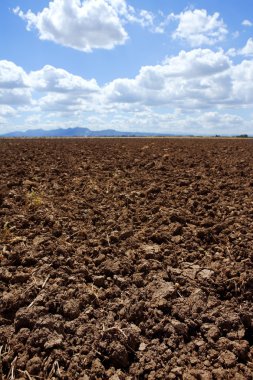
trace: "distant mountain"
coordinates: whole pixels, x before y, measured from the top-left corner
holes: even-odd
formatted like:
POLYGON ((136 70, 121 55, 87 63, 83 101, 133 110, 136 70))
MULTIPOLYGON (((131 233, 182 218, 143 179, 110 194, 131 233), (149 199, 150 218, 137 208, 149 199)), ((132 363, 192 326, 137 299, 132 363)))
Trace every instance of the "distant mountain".
POLYGON ((112 129, 109 129, 97 131, 93 131, 88 128, 74 127, 76 128, 71 128, 65 129, 61 128, 53 130, 48 130, 38 129, 32 130, 11 132, 6 134, 0 135, 0 137, 122 137, 131 137, 138 136, 136 137, 147 136, 175 136, 172 134, 160 134, 156 133, 136 132, 123 132, 112 129))

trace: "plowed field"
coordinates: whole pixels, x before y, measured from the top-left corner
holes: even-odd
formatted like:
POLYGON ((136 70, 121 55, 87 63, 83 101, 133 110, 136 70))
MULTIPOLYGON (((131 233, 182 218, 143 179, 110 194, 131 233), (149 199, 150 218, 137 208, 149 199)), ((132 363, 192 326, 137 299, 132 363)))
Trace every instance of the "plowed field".
POLYGON ((253 140, 211 139, 51 139, 17 140, 0 140, 0 379, 143 380, 176 379, 193 380, 253 379, 253 365, 253 140))

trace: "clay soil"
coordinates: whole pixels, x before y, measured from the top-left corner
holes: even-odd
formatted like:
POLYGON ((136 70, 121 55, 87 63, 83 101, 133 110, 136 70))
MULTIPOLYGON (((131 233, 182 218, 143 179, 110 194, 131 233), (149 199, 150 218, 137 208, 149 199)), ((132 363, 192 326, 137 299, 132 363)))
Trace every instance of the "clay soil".
POLYGON ((0 379, 17 380, 33 379, 128 380, 182 379, 191 380, 253 379, 253 374, 253 182, 253 140, 211 139, 53 139, 15 140, 0 140, 0 379))

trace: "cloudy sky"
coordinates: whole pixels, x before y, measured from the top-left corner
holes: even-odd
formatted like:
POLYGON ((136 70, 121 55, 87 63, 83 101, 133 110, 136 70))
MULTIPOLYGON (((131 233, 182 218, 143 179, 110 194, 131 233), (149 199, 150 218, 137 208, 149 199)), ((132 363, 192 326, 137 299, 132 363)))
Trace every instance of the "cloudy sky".
POLYGON ((95 129, 113 128, 117 130, 196 134, 253 134, 253 23, 252 0, 192 0, 128 0, 1 0, 0 5, 0 134, 15 130, 65 128, 79 126, 95 129))

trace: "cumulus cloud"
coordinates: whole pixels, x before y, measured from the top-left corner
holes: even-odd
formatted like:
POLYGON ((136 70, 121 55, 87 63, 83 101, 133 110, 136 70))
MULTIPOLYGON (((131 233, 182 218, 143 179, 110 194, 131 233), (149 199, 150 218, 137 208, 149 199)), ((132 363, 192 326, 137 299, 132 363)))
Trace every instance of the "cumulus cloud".
POLYGON ((252 106, 253 102, 253 60, 244 60, 239 64, 234 66, 231 71, 231 75, 233 82, 233 97, 232 101, 237 104, 240 104, 246 106, 252 106))
POLYGON ((8 105, 0 105, 0 115, 3 116, 11 116, 15 114, 15 109, 12 107, 8 105))
POLYGON ((125 23, 127 22, 140 24, 143 28, 144 27, 152 29, 154 27, 155 15, 151 12, 143 9, 139 10, 137 10, 132 6, 128 5, 126 1, 124 0, 105 0, 108 2, 121 18, 121 20, 125 23))
POLYGON ((50 65, 46 65, 40 70, 31 72, 29 76, 30 82, 32 87, 38 91, 47 92, 72 93, 72 94, 77 93, 80 95, 89 95, 92 93, 99 91, 99 87, 95 79, 87 80, 79 76, 74 75, 62 69, 54 67, 50 65))
POLYGON ((41 70, 34 71, 27 73, 20 67, 16 65, 12 62, 3 60, 4 61, 0 61, 0 104, 2 104, 16 107, 25 105, 48 104, 48 108, 50 108, 49 103, 62 105, 62 107, 68 109, 68 105, 70 106, 74 104, 78 105, 82 101, 86 99, 92 102, 94 95, 99 93, 100 89, 95 79, 87 80, 79 76, 72 74, 65 70, 48 65, 44 66, 41 70), (37 95, 33 100, 32 96, 36 90, 37 95), (40 100, 46 92, 44 102, 40 100))
POLYGON ((207 107, 211 103, 223 101, 228 98, 231 87, 231 82, 228 71, 231 65, 229 58, 225 55, 223 51, 214 52, 209 49, 195 49, 189 52, 181 51, 178 56, 167 58, 162 65, 150 66, 142 67, 138 75, 133 79, 124 78, 116 79, 106 86, 104 91, 109 102, 130 103, 138 103, 149 105, 169 105, 193 108, 200 107, 207 107))
POLYGON ((99 100, 99 95, 101 90, 95 79, 87 80, 79 76, 72 74, 65 70, 48 65, 46 65, 40 70, 36 71, 32 71, 29 75, 30 84, 32 89, 43 96, 39 97, 36 103, 41 112, 52 112, 64 114, 71 113, 72 117, 76 114, 86 112, 92 108, 93 111, 99 100))
POLYGON ((124 131, 144 131, 151 132, 158 131, 162 133, 195 134, 212 135, 219 134, 223 135, 228 134, 234 134, 249 133, 251 126, 251 122, 250 121, 232 113, 225 112, 209 111, 205 112, 197 110, 189 113, 181 112, 174 110, 165 112, 160 112, 147 108, 144 111, 123 113, 118 112, 113 114, 104 114, 88 117, 87 118, 88 125, 92 129, 105 129, 112 128, 124 131))
POLYGON ((78 122, 78 126, 87 120, 95 126, 96 120, 103 120, 102 126, 119 127, 123 130, 134 128, 152 131, 158 124, 160 130, 173 127, 178 131, 187 131, 191 123, 202 129, 204 124, 211 131, 213 125, 229 125, 239 128, 243 126, 249 130, 249 123, 244 123, 241 117, 224 111, 230 109, 234 111, 241 108, 251 108, 253 104, 253 59, 244 59, 238 63, 233 62, 223 50, 216 51, 198 48, 188 51, 182 51, 176 56, 168 57, 159 65, 142 67, 134 78, 118 78, 103 86, 99 86, 94 79, 88 80, 82 77, 74 75, 65 70, 48 65, 39 70, 26 73, 23 69, 8 61, 0 61, 0 114, 1 120, 11 118, 17 110, 19 114, 28 115, 22 119, 31 122, 36 115, 37 125, 60 118, 62 125, 78 122), (194 115, 193 119, 188 115, 194 115))
POLYGON ((231 63, 222 50, 215 52, 209 49, 202 49, 194 49, 187 52, 183 50, 179 52, 177 56, 170 57, 165 59, 164 64, 169 74, 174 76, 195 77, 205 76, 222 72, 229 68, 231 63))
POLYGON ((40 108, 41 111, 66 113, 73 112, 76 110, 81 110, 82 103, 82 99, 79 97, 68 96, 67 94, 58 94, 50 93, 46 95, 39 99, 37 103, 40 108))
POLYGON ((25 13, 18 7, 14 9, 14 13, 27 22, 27 30, 37 29, 40 40, 49 40, 61 45, 85 52, 90 52, 95 49, 111 49, 118 45, 123 45, 129 37, 125 27, 125 23, 136 23, 154 32, 158 31, 155 26, 154 21, 155 17, 153 13, 146 10, 137 10, 133 7, 127 4, 125 0, 53 0, 40 12, 34 13, 30 10, 25 13))
POLYGON ((82 51, 86 52, 90 52, 94 49, 100 48, 105 49, 111 49, 118 45, 124 44, 128 37, 127 33, 120 18, 120 14, 124 11, 124 1, 114 0, 87 0, 82 2, 79 0, 52 0, 49 4, 49 6, 36 14, 30 10, 26 13, 17 8, 13 11, 27 22, 27 30, 34 28, 39 32, 39 39, 52 41, 58 44, 82 51))
POLYGON ((209 15, 205 9, 197 9, 193 10, 187 10, 177 15, 171 13, 168 18, 171 20, 178 20, 179 22, 177 28, 172 36, 175 39, 180 39, 190 44, 190 46, 195 47, 206 45, 213 45, 223 40, 226 36, 228 32, 226 26, 224 22, 220 17, 219 13, 215 12, 213 15, 209 15))
POLYGON ((0 89, 7 89, 22 88, 27 87, 28 83, 28 78, 24 70, 23 69, 12 62, 5 60, 1 60, 0 63, 0 89))
POLYGON ((246 19, 242 21, 242 25, 248 27, 249 27, 253 26, 253 24, 250 20, 246 19))
POLYGON ((243 48, 239 49, 232 48, 228 50, 227 55, 233 57, 241 55, 244 56, 249 56, 247 57, 253 56, 253 38, 249 38, 247 42, 243 48))
POLYGON ((160 65, 142 67, 138 75, 134 79, 124 78, 120 78, 113 81, 106 86, 103 91, 106 103, 118 105, 124 104, 141 105, 151 107, 159 107, 176 108, 184 110, 190 110, 235 107, 249 107, 253 105, 253 60, 245 60, 235 65, 222 50, 215 52, 209 49, 195 49, 189 52, 181 51, 178 56, 168 58, 160 65))
POLYGON ((12 118, 13 117, 17 114, 17 112, 14 108, 9 106, 9 105, 0 104, 0 134, 2 131, 2 126, 8 126, 8 124, 12 118))
POLYGON ((15 106, 20 106, 30 104, 32 100, 30 91, 26 89, 21 89, 15 88, 17 89, 9 90, 4 90, 0 89, 0 104, 15 106))
POLYGON ((253 56, 253 38, 249 38, 245 46, 240 50, 240 54, 242 55, 249 56, 253 56))
POLYGON ((26 73, 23 69, 12 62, 5 60, 0 60, 0 104, 8 106, 19 106, 31 103, 31 92, 29 88, 29 79, 26 73))

